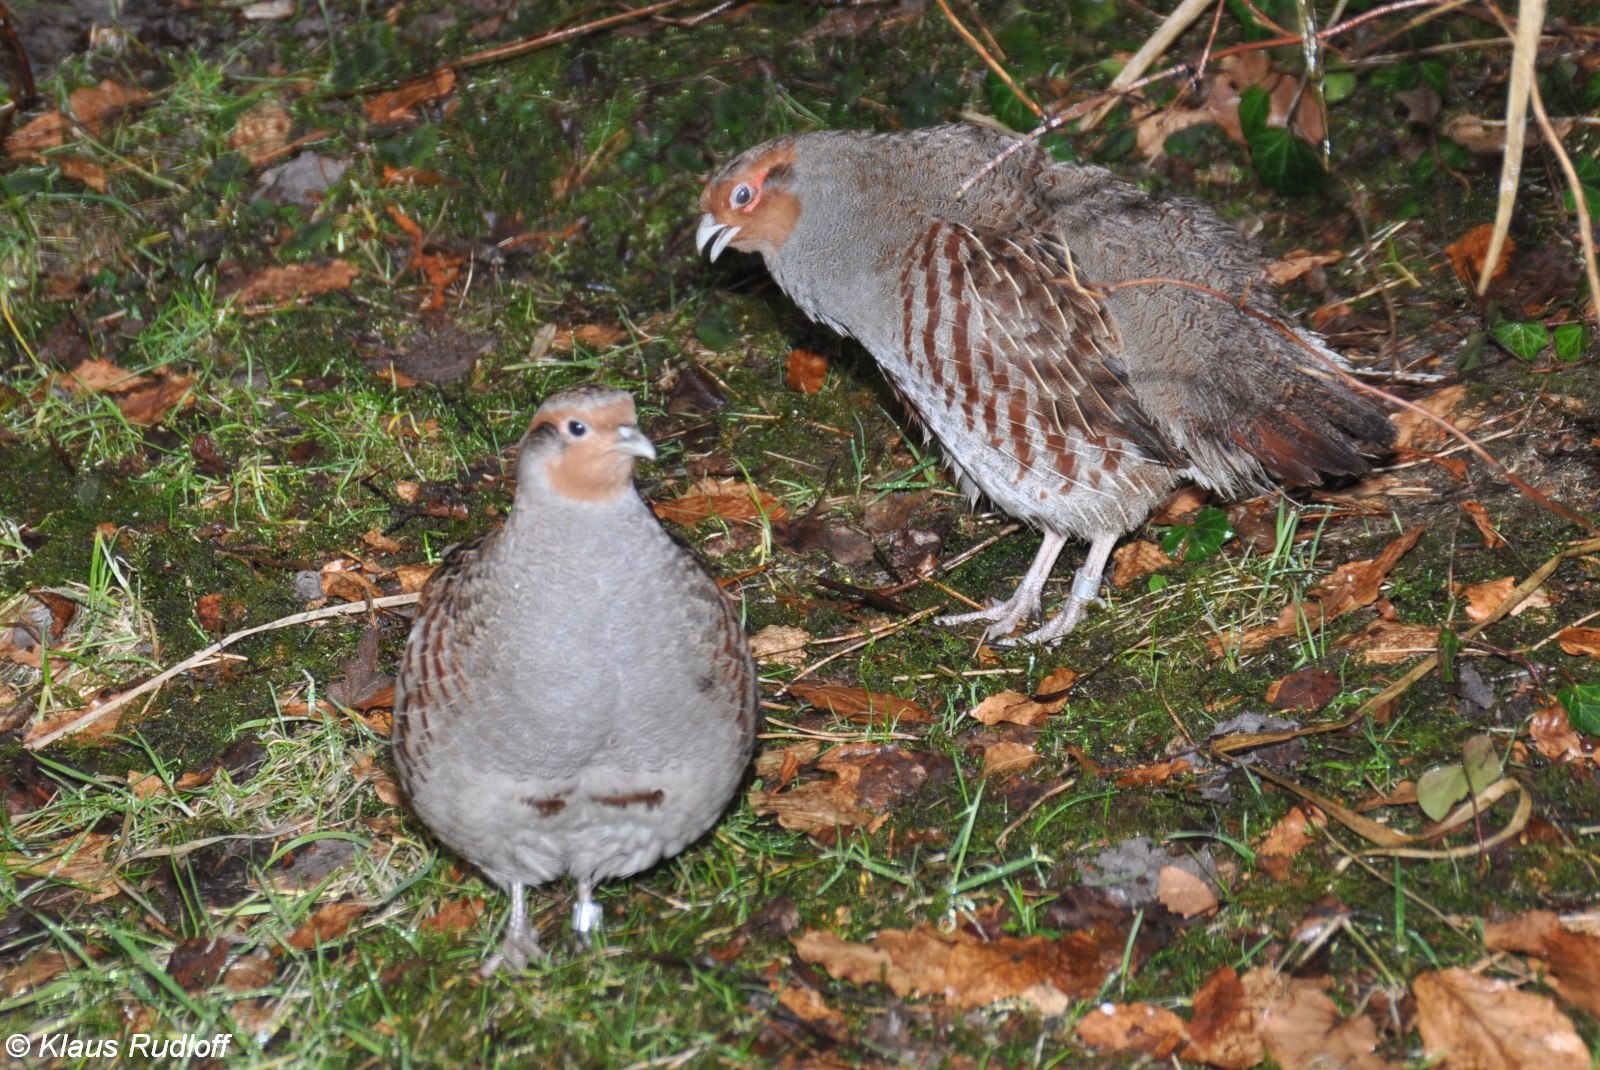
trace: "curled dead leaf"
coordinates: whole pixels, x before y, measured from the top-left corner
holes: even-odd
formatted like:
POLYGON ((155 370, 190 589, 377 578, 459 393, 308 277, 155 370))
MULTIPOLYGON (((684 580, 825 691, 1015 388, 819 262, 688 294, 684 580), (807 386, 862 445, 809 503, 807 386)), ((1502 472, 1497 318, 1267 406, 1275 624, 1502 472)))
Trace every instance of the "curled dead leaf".
POLYGON ((796 682, 788 686, 788 693, 817 707, 859 723, 929 723, 933 719, 928 712, 914 701, 857 687, 824 683, 796 682))
POLYGON ((1454 968, 1423 973, 1411 983, 1417 1006, 1416 1026, 1422 1037, 1425 1055, 1446 1070, 1537 1067, 1541 1070, 1589 1070, 1589 1053, 1570 1021, 1547 996, 1521 991, 1509 982, 1485 977, 1464 969, 1454 968))
POLYGON ((813 395, 821 391, 825 384, 829 366, 827 358, 823 355, 807 349, 795 348, 786 357, 786 383, 790 389, 808 395, 813 395))
POLYGON ((729 521, 755 522, 764 517, 771 520, 781 520, 788 516, 787 510, 771 495, 748 482, 730 479, 706 478, 695 483, 690 491, 675 499, 653 503, 652 508, 659 518, 687 526, 697 524, 714 517, 729 521))

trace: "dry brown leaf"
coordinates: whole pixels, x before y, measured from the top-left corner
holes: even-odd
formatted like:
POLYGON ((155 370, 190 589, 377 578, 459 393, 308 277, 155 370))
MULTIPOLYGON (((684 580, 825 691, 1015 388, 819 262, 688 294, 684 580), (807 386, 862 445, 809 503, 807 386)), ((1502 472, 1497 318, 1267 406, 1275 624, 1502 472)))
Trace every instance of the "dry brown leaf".
POLYGON ((981 723, 991 725, 1004 722, 1028 726, 1043 725, 1052 711, 1049 705, 1038 702, 1028 696, 1012 690, 1003 690, 987 697, 976 707, 970 711, 970 716, 981 723))
POLYGON ((814 395, 821 391, 825 383, 829 366, 826 356, 804 348, 794 348, 786 357, 786 383, 789 388, 807 395, 814 395))
POLYGON ((303 951, 310 950, 343 936, 355 921, 369 910, 372 904, 355 900, 348 900, 327 905, 317 910, 285 939, 285 943, 292 948, 303 951))
POLYGON ((0 992, 12 997, 40 988, 78 961, 75 957, 70 959, 65 953, 51 948, 43 948, 30 954, 19 963, 0 973, 0 992))
POLYGON ((796 668, 804 667, 807 659, 804 648, 811 639, 810 634, 803 629, 792 625, 769 625, 753 634, 749 641, 751 655, 756 661, 785 665, 796 668))
POLYGON ((929 723, 933 719, 929 713, 914 701, 887 694, 872 692, 860 687, 822 683, 797 682, 789 685, 788 693, 820 709, 824 709, 858 723, 929 723))
MULTIPOLYGON (((1488 254, 1494 228, 1492 224, 1484 223, 1474 228, 1446 247, 1445 252, 1460 281, 1470 289, 1475 288, 1488 254)), ((1491 279, 1498 279, 1506 273, 1512 253, 1516 250, 1515 241, 1507 235, 1499 258, 1491 274, 1491 279)))
POLYGON ((449 67, 441 67, 428 74, 404 83, 393 90, 376 94, 367 100, 365 108, 369 122, 384 124, 414 121, 417 117, 416 110, 423 105, 442 99, 454 91, 456 80, 455 71, 449 67))
POLYGON ((1506 540, 1497 532, 1489 518, 1486 509, 1481 502, 1470 500, 1461 503, 1461 507, 1473 521, 1484 541, 1485 549, 1496 549, 1506 545, 1506 540))
POLYGON ((1596 1017, 1600 1017, 1600 936, 1565 929, 1556 913, 1545 911, 1533 911, 1505 922, 1484 922, 1484 945, 1489 951, 1502 950, 1531 955, 1548 963, 1549 968, 1545 979, 1562 999, 1596 1017))
POLYGON ((1417 624, 1405 624, 1392 621, 1378 620, 1336 642, 1335 646, 1339 649, 1356 651, 1363 661, 1374 664, 1391 664, 1434 653, 1438 649, 1439 630, 1436 626, 1417 624))
POLYGON ((1261 966, 1240 977, 1226 966, 1209 977, 1194 998, 1195 1015, 1188 1028, 1190 1042, 1179 1054, 1182 1059, 1206 1062, 1223 1070, 1247 1070, 1261 1062, 1268 1052, 1284 1070, 1342 1067, 1352 1070, 1381 1070, 1390 1065, 1374 1053, 1378 1039, 1375 1027, 1361 1014, 1342 1021, 1335 1005, 1325 992, 1326 981, 1291 978, 1261 966))
POLYGON ((13 133, 5 141, 6 152, 13 158, 30 156, 65 143, 69 136, 76 136, 74 120, 95 137, 100 134, 103 123, 125 110, 141 106, 150 100, 150 94, 138 87, 129 87, 104 79, 96 87, 75 89, 69 94, 67 111, 71 117, 55 111, 41 115, 13 133))
POLYGON ((236 292, 240 300, 249 304, 265 304, 284 308, 297 300, 323 293, 346 290, 360 273, 354 265, 343 259, 335 259, 323 265, 305 263, 265 268, 250 279, 236 292))
POLYGON ((1073 931, 1055 939, 1043 937, 982 939, 963 928, 946 934, 927 924, 909 930, 880 929, 870 944, 850 943, 829 932, 814 930, 792 939, 802 960, 820 965, 833 976, 860 984, 887 984, 896 995, 938 998, 959 1009, 987 1006, 1006 1000, 1020 999, 1048 1016, 1064 1013, 1074 998, 1093 996, 1106 976, 1121 965, 1124 935, 1110 927, 1097 931, 1073 931))
POLYGON ((938 758, 930 753, 914 753, 876 744, 848 744, 831 750, 816 763, 819 770, 832 775, 832 779, 807 781, 786 791, 756 790, 750 793, 751 810, 758 815, 777 815, 781 827, 808 832, 827 832, 837 828, 864 828, 872 832, 889 819, 892 803, 921 789, 938 758))
POLYGON ((574 348, 574 344, 581 344, 592 350, 603 350, 629 340, 631 335, 626 330, 618 326, 595 324, 586 324, 573 329, 562 328, 558 329, 552 343, 553 348, 567 350, 574 348))
POLYGON ((808 765, 816 761, 821 752, 821 744, 814 740, 804 740, 799 742, 764 751, 757 756, 754 765, 756 775, 762 779, 768 792, 780 791, 794 780, 802 766, 808 765))
POLYGON ((125 775, 127 788, 135 798, 146 799, 156 796, 170 794, 167 784, 155 772, 141 772, 129 769, 125 775))
POLYGON ((191 389, 194 383, 193 377, 160 373, 152 376, 140 377, 143 381, 131 388, 120 391, 115 395, 117 405, 126 421, 141 426, 154 426, 163 422, 173 410, 191 406, 194 401, 191 389))
POLYGON ((1341 688, 1339 676, 1329 671, 1318 667, 1307 667, 1280 678, 1270 685, 1264 697, 1268 705, 1277 710, 1301 709, 1314 712, 1320 710, 1338 694, 1341 688))
POLYGON ((1554 702, 1534 712, 1530 725, 1530 735, 1538 752, 1549 761, 1560 764, 1590 762, 1599 764, 1592 744, 1571 725, 1568 714, 1560 702, 1554 702))
POLYGON ((371 527, 362 536, 363 543, 372 549, 380 553, 391 554, 400 552, 402 548, 398 542, 390 538, 376 527, 371 527))
POLYGON ((105 169, 95 162, 80 157, 69 155, 56 155, 51 159, 59 168, 64 177, 81 183, 88 188, 103 194, 108 191, 108 177, 105 169))
POLYGON ((426 932, 447 933, 457 932, 474 927, 482 916, 485 908, 485 899, 479 895, 448 900, 430 917, 422 921, 419 927, 426 932))
POLYGON ((1316 254, 1304 249, 1299 249, 1289 253, 1284 257, 1267 264, 1265 271, 1270 281, 1277 286, 1283 286, 1306 275, 1316 268, 1337 262, 1343 257, 1343 253, 1337 250, 1322 254, 1316 254))
POLYGON ((438 566, 434 565, 412 564, 401 564, 394 567, 395 576, 399 581, 402 593, 419 593, 438 566))
MULTIPOLYGON (((1465 431, 1475 427, 1481 415, 1479 410, 1457 411, 1466 397, 1466 386, 1454 385, 1436 390, 1415 399, 1411 403, 1413 407, 1433 416, 1454 424, 1465 431)), ((1397 429, 1395 449, 1428 450, 1446 441, 1446 432, 1432 420, 1408 408, 1393 414, 1391 418, 1397 429)))
POLYGON ((119 890, 114 880, 115 867, 107 858, 113 837, 107 833, 90 833, 79 837, 73 837, 61 843, 57 852, 41 858, 34 858, 22 853, 13 853, 0 856, 0 866, 15 877, 45 878, 79 887, 89 892, 89 902, 99 902, 117 895, 119 890))
MULTIPOLYGON (((60 728, 75 721, 81 716, 116 696, 107 694, 98 698, 86 708, 74 708, 59 711, 30 725, 24 736, 24 743, 28 744, 54 733, 60 728)), ((120 725, 123 714, 129 710, 124 706, 107 715, 92 720, 67 737, 81 744, 91 740, 105 738, 116 732, 120 725)), ((19 659, 13 654, 13 660, 19 659)))
POLYGON ((1176 776, 1186 774, 1192 770, 1192 764, 1185 759, 1180 758, 1172 760, 1147 764, 1119 773, 1115 781, 1116 787, 1132 787, 1159 786, 1176 776))
POLYGON ((1318 982, 1286 978, 1263 968, 1251 971, 1245 980, 1247 992, 1257 977, 1270 994, 1263 1007, 1261 1031, 1268 1052, 1283 1070, 1326 1070, 1335 1066, 1343 1070, 1382 1070, 1391 1064, 1376 1054, 1379 1037, 1374 1022, 1361 1013, 1344 1020, 1335 1004, 1318 982))
POLYGON ((675 499, 653 503, 652 508, 659 518, 687 526, 697 524, 714 516, 727 521, 757 521, 764 516, 771 520, 786 519, 788 511, 771 495, 747 482, 730 479, 706 478, 695 483, 689 492, 675 499))
POLYGON ((112 393, 131 388, 143 381, 144 377, 121 368, 111 361, 102 359, 86 359, 75 366, 67 373, 64 385, 74 392, 112 393))
POLYGON ((1227 56, 1216 64, 1212 76, 1207 80, 1205 94, 1198 106, 1193 108, 1166 106, 1142 108, 1135 111, 1136 146, 1146 159, 1156 160, 1165 154, 1165 142, 1172 134, 1197 124, 1215 123, 1230 139, 1242 144, 1246 141, 1238 112, 1242 91, 1258 85, 1269 94, 1270 101, 1267 125, 1281 128, 1287 126, 1290 107, 1294 108, 1294 130, 1297 135, 1314 144, 1322 140, 1324 128, 1321 113, 1311 95, 1299 92, 1298 78, 1273 70, 1269 57, 1263 51, 1227 56))
POLYGON ((1443 1070, 1524 1070, 1589 1070, 1591 1057, 1572 1024, 1549 997, 1517 990, 1511 983, 1484 977, 1464 969, 1455 968, 1422 973, 1411 983, 1417 1006, 1416 1026, 1422 1037, 1425 1055, 1443 1070))
POLYGON ((777 1002, 794 1016, 836 1043, 842 1043, 850 1037, 848 1025, 840 1013, 829 1007, 821 995, 812 988, 797 986, 783 986, 777 994, 777 1002))
POLYGON ((290 113, 277 101, 265 99, 258 102, 240 116, 230 134, 229 145, 254 166, 276 157, 287 144, 292 125, 290 113))
MULTIPOLYGON (((1472 585, 1457 592, 1467 599, 1466 615, 1475 622, 1487 619, 1493 612, 1516 588, 1518 581, 1513 577, 1507 577, 1472 585)), ((1518 616, 1530 609, 1550 608, 1552 600, 1547 590, 1541 586, 1511 610, 1510 616, 1518 616)))
POLYGON ((1166 1061, 1183 1041, 1185 1027, 1181 1018, 1171 1010, 1143 1003, 1126 1004, 1102 1003, 1084 1015, 1075 1029, 1079 1040, 1104 1052, 1113 1053, 1141 1053, 1162 1061, 1166 1061))
POLYGON ((1022 772, 1035 763, 1040 756, 1035 748, 1030 744, 1020 742, 1002 741, 985 747, 981 775, 986 778, 998 775, 1022 772))
POLYGON ((1334 570, 1305 601, 1288 604, 1273 623, 1245 630, 1230 636, 1214 636, 1207 640, 1213 655, 1221 655, 1225 649, 1233 648, 1239 653, 1253 653, 1276 639, 1295 634, 1304 626, 1314 630, 1346 612, 1372 604, 1377 599, 1381 586, 1397 563, 1418 541, 1426 527, 1420 525, 1395 538, 1377 558, 1350 562, 1334 570))
POLYGON ((1249 1070, 1263 1060, 1266 1050, 1259 1029, 1259 1009, 1248 997, 1242 980, 1232 967, 1221 967, 1206 979, 1193 998, 1194 1014, 1187 1028, 1188 1042, 1180 1053, 1181 1058, 1210 1064, 1223 1070, 1249 1070))
POLYGON ((1172 560, 1157 543, 1145 540, 1134 540, 1119 547, 1113 552, 1112 584, 1119 589, 1145 576, 1172 565, 1172 560))
POLYGON ((1325 823, 1325 815, 1311 804, 1301 803, 1292 807, 1261 841, 1257 849, 1257 863, 1270 876, 1280 881, 1287 879, 1291 872, 1293 859, 1312 841, 1312 831, 1325 823))
POLYGON ((1173 865, 1161 866, 1157 876, 1157 899, 1171 911, 1186 919, 1214 913, 1219 908, 1219 902, 1213 890, 1205 880, 1181 867, 1173 865))
POLYGON ((1600 628, 1586 627, 1568 627, 1557 633, 1556 638, 1565 653, 1600 658, 1600 628))

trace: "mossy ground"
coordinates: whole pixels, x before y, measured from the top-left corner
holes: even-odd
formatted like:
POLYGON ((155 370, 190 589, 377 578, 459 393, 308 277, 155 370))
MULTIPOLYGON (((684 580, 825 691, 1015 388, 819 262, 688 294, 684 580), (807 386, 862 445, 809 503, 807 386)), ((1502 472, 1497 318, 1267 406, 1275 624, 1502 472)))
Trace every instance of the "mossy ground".
MULTIPOLYGON (((153 101, 65 151, 94 159, 112 175, 106 195, 87 194, 51 156, 6 170, 0 261, 7 323, 0 428, 0 594, 82 582, 113 558, 112 585, 154 625, 155 647, 95 678, 100 687, 150 674, 227 632, 303 610, 293 576, 342 557, 383 567, 426 561, 496 522, 511 501, 504 463, 539 397, 596 378, 634 390, 663 458, 641 474, 647 497, 672 497, 709 456, 777 497, 791 515, 858 529, 866 507, 887 491, 929 490, 914 523, 941 536, 946 558, 998 529, 1001 518, 971 515, 862 352, 802 319, 748 259, 697 260, 691 234, 699 178, 717 158, 790 129, 914 125, 994 106, 981 63, 937 14, 752 4, 698 24, 639 23, 464 72, 454 94, 408 122, 373 125, 360 107, 375 88, 580 17, 577 5, 407 3, 391 25, 366 5, 331 1, 255 29, 205 6, 158 33, 150 5, 123 5, 143 43, 128 53, 64 53, 40 85, 50 100, 104 78, 147 86, 153 101), (316 150, 352 166, 310 204, 268 201, 228 137, 260 99, 279 100, 316 150), (80 359, 104 357, 131 371, 193 375, 193 400, 153 428, 129 424, 105 396, 67 391, 58 376, 80 359), (338 257, 361 268, 350 289, 251 312, 225 293, 265 267, 338 257), (397 388, 373 369, 445 321, 483 343, 472 373, 449 383, 397 388), (466 266, 440 312, 418 316, 426 293, 392 209, 466 266), (809 397, 784 385, 784 357, 798 345, 830 358, 826 388, 809 397), (720 405, 669 413, 677 376, 692 364, 719 382, 720 405), (621 328, 605 342, 539 350, 545 326, 621 328), (581 225, 568 237, 503 254, 497 235, 581 225), (385 185, 384 168, 417 168, 439 182, 385 185), (198 607, 219 594, 221 628, 198 607)), ((1536 798, 1537 828, 1482 858, 1352 865, 1318 842, 1279 880, 1255 869, 1251 848, 1295 800, 1262 780, 1235 775, 1227 798, 1208 802, 1187 777, 1117 788, 1115 774, 1163 759, 1239 712, 1260 711, 1271 682, 1308 664, 1332 669, 1343 683, 1325 718, 1349 711, 1398 673, 1336 647, 1371 611, 1245 657, 1214 657, 1206 643, 1219 630, 1262 623, 1337 563, 1373 556, 1403 527, 1431 525, 1384 592, 1401 622, 1459 625, 1464 585, 1529 572, 1577 534, 1477 465, 1462 483, 1427 465, 1409 468, 1387 514, 1327 520, 1315 556, 1301 546, 1276 559, 1239 543, 1125 590, 1054 651, 976 651, 973 634, 919 621, 827 666, 826 678, 912 699, 934 714, 931 726, 895 726, 904 746, 947 754, 956 773, 902 803, 882 829, 811 839, 737 804, 713 837, 641 878, 606 888, 600 946, 578 949, 566 937, 567 889, 541 889, 532 909, 556 955, 525 978, 476 979, 505 903, 391 801, 386 737, 357 718, 306 716, 357 653, 358 619, 265 632, 168 685, 109 737, 25 751, 16 725, 0 750, 8 806, 0 924, 0 1032, 232 1032, 246 1061, 266 1065, 748 1065, 822 1056, 849 1064, 1052 1066, 1088 1058, 1065 1022, 1013 1007, 970 1013, 831 980, 794 958, 788 929, 750 924, 776 903, 848 939, 1005 906, 1011 931, 1028 935, 1096 850, 1135 834, 1213 850, 1235 874, 1216 918, 1171 930, 1138 971, 1109 977, 1104 996, 1181 1007, 1215 967, 1275 961, 1294 926, 1327 895, 1343 903, 1363 940, 1331 940, 1318 963, 1353 991, 1483 954, 1469 927, 1444 920, 1537 909, 1592 910, 1600 782, 1530 752, 1514 769, 1536 798), (1004 686, 1025 690, 1062 665, 1085 674, 1068 707, 1037 734, 1035 780, 1077 776, 998 846, 1029 797, 984 786, 970 707, 1004 686), (794 981, 819 987, 850 1026, 846 1040, 810 1033, 775 1000, 794 981), (108 868, 41 879, 18 868, 86 835, 108 835, 108 868), (359 919, 317 944, 292 935, 329 902, 360 903, 359 919), (1486 550, 1458 502, 1483 501, 1508 544, 1486 550), (310 846, 349 852, 324 874, 284 879, 310 846), (434 929, 425 920, 480 896, 482 919, 434 929), (224 950, 209 974, 177 963, 214 941, 224 950), (53 950, 64 957, 39 984, 24 979, 53 950), (154 770, 168 790, 134 790, 154 770)), ((1485 321, 1449 277, 1440 249, 1493 212, 1492 165, 1472 160, 1419 177, 1418 130, 1396 133, 1391 94, 1423 77, 1399 60, 1363 71, 1333 119, 1336 183, 1298 200, 1267 191, 1216 127, 1190 128, 1160 167, 1140 168, 1126 114, 1063 148, 1256 223, 1272 251, 1360 247, 1362 232, 1407 219, 1363 261, 1329 268, 1329 293, 1347 297, 1407 274, 1418 283, 1394 289, 1401 351, 1440 351, 1511 434, 1491 447, 1572 508, 1592 511, 1597 465, 1593 345, 1574 366, 1534 368, 1474 339, 1485 321)), ((1472 654, 1497 695, 1475 722, 1436 674, 1407 691, 1392 719, 1306 740, 1289 776, 1320 794, 1353 804, 1458 754, 1464 736, 1489 729, 1504 752, 1554 687, 1594 681, 1593 661, 1564 656, 1546 637, 1600 608, 1594 560, 1570 561, 1551 582, 1557 603, 1499 623, 1472 654)), ((882 615, 816 585, 819 576, 867 587, 888 583, 882 556, 847 566, 774 524, 683 531, 740 589, 748 629, 797 623, 817 638, 843 637, 882 615)), ((1040 91, 1104 83, 1103 61, 1137 46, 1155 22, 1136 5, 1082 1, 1055 15, 982 7, 1040 91)), ((781 696, 792 669, 766 665, 772 749, 801 734, 888 740, 890 729, 847 724, 781 696)), ((1038 543, 1021 531, 940 579, 978 601, 1010 589, 1038 543)), ((1446 53, 1447 107, 1492 113, 1501 58, 1472 49, 1446 53)), ((1564 242, 1558 184, 1527 189, 1516 235, 1526 251, 1564 242)), ((1482 35, 1482 26, 1437 19, 1405 39, 1418 49, 1482 35)), ((1547 71, 1552 112, 1575 113, 1582 77, 1547 71)), ((394 666, 408 622, 381 615, 378 668, 394 666)), ((926 584, 894 596, 916 611, 952 600, 926 584)), ((35 680, 0 703, 40 701, 35 680)), ((1385 319, 1370 294, 1355 311, 1385 319)))

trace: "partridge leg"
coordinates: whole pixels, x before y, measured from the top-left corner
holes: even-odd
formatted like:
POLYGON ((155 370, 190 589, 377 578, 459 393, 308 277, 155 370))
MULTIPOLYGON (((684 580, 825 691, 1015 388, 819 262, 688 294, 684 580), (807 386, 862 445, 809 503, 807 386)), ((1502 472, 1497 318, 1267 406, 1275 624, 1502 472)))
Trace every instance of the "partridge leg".
POLYGON ((485 962, 479 973, 483 979, 491 978, 503 963, 519 974, 526 969, 530 958, 541 959, 545 957, 545 953, 540 945, 537 930, 528 924, 525 890, 525 884, 513 883, 510 890, 511 904, 511 914, 507 924, 506 934, 498 951, 485 962))
POLYGON ((572 926, 582 944, 587 947, 593 944, 593 932, 601 923, 603 911, 592 899, 593 880, 578 880, 577 885, 578 900, 573 909, 572 926))
POLYGON ((1032 563, 1011 597, 1003 602, 993 602, 984 609, 966 613, 939 617, 936 622, 943 625, 954 625, 978 621, 992 622, 985 632, 985 639, 1006 635, 1022 622, 1039 614, 1043 587, 1066 541, 1066 536, 1046 530, 1041 545, 1032 563))
POLYGON ((1104 603, 1098 593, 1106 564, 1117 540, 1116 535, 1104 535, 1094 539, 1089 548, 1084 563, 1075 574, 1072 587, 1063 607, 1041 627, 1021 638, 1019 644, 1049 645, 1058 641, 1074 628, 1091 605, 1104 603))

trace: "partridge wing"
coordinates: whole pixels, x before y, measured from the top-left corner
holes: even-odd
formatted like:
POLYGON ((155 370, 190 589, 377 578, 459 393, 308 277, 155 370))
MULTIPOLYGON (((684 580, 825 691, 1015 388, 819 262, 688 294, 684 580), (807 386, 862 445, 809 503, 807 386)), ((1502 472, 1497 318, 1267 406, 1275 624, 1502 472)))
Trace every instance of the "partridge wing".
POLYGON ((1041 447, 1052 456, 1071 455, 1071 443, 1084 439, 1114 455, 1132 453, 1149 462, 1178 465, 1175 451, 1139 403, 1118 358, 1122 340, 1102 301, 1078 280, 1065 242, 1047 237, 1018 238, 975 230, 943 219, 930 226, 914 248, 902 274, 903 336, 909 365, 947 410, 963 407, 969 425, 983 428, 994 442, 1024 462, 1041 447))

